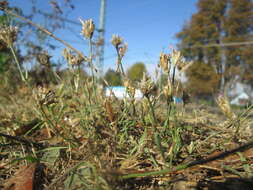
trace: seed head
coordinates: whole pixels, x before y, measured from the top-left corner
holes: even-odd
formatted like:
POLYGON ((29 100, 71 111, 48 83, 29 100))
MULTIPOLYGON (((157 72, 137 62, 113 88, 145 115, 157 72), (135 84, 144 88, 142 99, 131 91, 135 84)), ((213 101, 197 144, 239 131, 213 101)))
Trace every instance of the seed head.
POLYGON ((53 57, 49 55, 47 51, 45 51, 41 53, 36 55, 36 60, 37 58, 38 63, 44 66, 49 68, 50 66, 50 58, 53 57))
POLYGON ((183 58, 180 51, 175 50, 173 49, 171 56, 172 64, 175 64, 173 65, 178 66, 178 64, 180 64, 183 60, 182 61, 183 58))
POLYGON ((95 28, 95 26, 93 20, 91 19, 85 21, 80 18, 81 19, 79 19, 82 25, 82 29, 81 34, 87 39, 91 39, 93 35, 95 28))
POLYGON ((1 26, 0 33, 0 40, 3 42, 9 47, 14 43, 17 37, 18 29, 18 27, 8 26, 1 26))
POLYGON ((166 54, 162 53, 160 55, 160 62, 158 66, 160 66, 163 70, 164 72, 168 73, 170 69, 169 66, 169 62, 170 56, 166 54))
POLYGON ((149 97, 156 89, 155 85, 149 76, 147 76, 144 72, 143 77, 143 78, 141 82, 140 83, 140 89, 143 94, 145 97, 149 97))
POLYGON ((54 91, 50 90, 49 90, 45 87, 39 86, 34 92, 35 99, 37 100, 40 105, 47 105, 47 106, 58 102, 57 99, 57 97, 54 91))
POLYGON ((172 95, 172 85, 170 80, 169 79, 166 85, 163 89, 163 93, 164 95, 167 99, 171 99, 172 95))
POLYGON ((78 54, 79 55, 75 55, 67 49, 65 48, 63 52, 63 55, 65 59, 66 59, 68 64, 72 66, 76 66, 80 65, 83 61, 85 61, 83 57, 82 56, 78 54))
POLYGON ((223 95, 219 95, 216 101, 217 101, 217 103, 219 107, 224 114, 225 115, 229 118, 232 119, 236 117, 237 116, 233 113, 228 100, 227 97, 226 97, 223 95))
POLYGON ((114 35, 113 33, 112 37, 111 42, 113 46, 114 46, 117 50, 122 43, 123 43, 123 39, 118 35, 114 35))

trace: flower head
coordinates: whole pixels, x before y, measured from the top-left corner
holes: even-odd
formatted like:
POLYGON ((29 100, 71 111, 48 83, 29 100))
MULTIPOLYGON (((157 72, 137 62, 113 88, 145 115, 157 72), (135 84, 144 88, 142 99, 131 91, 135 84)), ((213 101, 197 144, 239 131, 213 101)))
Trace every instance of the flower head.
POLYGON ((39 64, 44 65, 46 67, 50 67, 50 58, 53 57, 49 55, 47 51, 45 51, 39 54, 37 54, 36 58, 39 64))
POLYGON ((13 44, 17 37, 18 29, 18 27, 8 26, 2 26, 0 30, 0 40, 3 42, 9 47, 13 44))
POLYGON ((179 66, 177 65, 181 63, 183 58, 180 51, 178 51, 173 49, 171 56, 172 64, 175 64, 173 65, 177 66, 179 66))
POLYGON ((229 118, 232 119, 236 117, 237 116, 233 113, 228 100, 227 97, 223 96, 225 95, 220 94, 217 99, 218 100, 216 100, 219 107, 224 114, 225 115, 229 118))
POLYGON ((150 77, 145 74, 147 73, 144 73, 143 76, 143 78, 141 82, 140 83, 140 89, 143 94, 145 97, 149 97, 156 89, 154 82, 152 81, 150 77))
POLYGON ((160 62, 158 66, 160 66, 163 70, 164 72, 168 73, 170 69, 169 66, 169 62, 170 56, 167 54, 161 53, 160 56, 160 62))
POLYGON ((122 43, 123 43, 123 39, 118 35, 112 35, 112 37, 111 42, 114 47, 115 45, 115 47, 117 50, 122 43))
POLYGON ((80 65, 83 61, 85 61, 83 57, 82 56, 78 54, 79 55, 76 55, 71 52, 69 52, 71 51, 65 48, 63 51, 63 55, 65 59, 66 59, 68 64, 74 66, 80 65))
POLYGON ((82 25, 82 29, 81 34, 87 39, 91 39, 93 35, 95 28, 95 26, 93 20, 91 19, 85 21, 80 18, 81 19, 79 19, 82 25))

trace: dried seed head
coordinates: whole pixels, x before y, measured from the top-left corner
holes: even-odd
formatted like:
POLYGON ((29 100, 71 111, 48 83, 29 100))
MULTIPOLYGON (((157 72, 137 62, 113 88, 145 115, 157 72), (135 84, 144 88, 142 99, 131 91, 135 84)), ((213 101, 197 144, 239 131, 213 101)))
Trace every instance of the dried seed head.
POLYGON ((79 19, 82 25, 82 29, 81 34, 87 39, 91 39, 93 35, 95 28, 95 26, 93 20, 91 19, 85 21, 80 18, 81 19, 79 19))
POLYGON ((172 95, 172 85, 170 80, 169 79, 166 85, 163 89, 163 93, 164 95, 167 99, 171 99, 172 95))
POLYGON ((127 50, 128 46, 128 45, 129 44, 125 43, 121 46, 119 46, 119 55, 122 57, 120 58, 124 57, 125 54, 127 50))
POLYGON ((57 99, 57 97, 54 91, 50 90, 47 89, 47 88, 40 86, 39 86, 37 90, 37 91, 34 92, 35 98, 38 101, 39 105, 50 105, 54 103, 57 103, 56 97, 57 99))
POLYGON ((139 85, 140 87, 141 92, 142 92, 145 97, 149 97, 155 90, 156 89, 155 85, 149 76, 147 76, 144 72, 143 77, 143 78, 139 85))
POLYGON ((63 51, 63 55, 65 59, 66 59, 68 64, 72 66, 76 66, 80 65, 83 61, 85 61, 83 57, 82 56, 78 54, 79 55, 75 55, 67 49, 65 48, 63 51))
POLYGON ((112 35, 112 37, 111 42, 113 46, 114 46, 117 50, 122 43, 123 43, 123 39, 118 35, 112 35))
POLYGON ((126 79, 124 83, 124 85, 128 94, 132 97, 136 96, 135 95, 136 89, 131 83, 129 79, 126 79))
POLYGON ((18 29, 18 27, 8 26, 1 26, 0 33, 0 40, 3 42, 9 47, 14 43, 17 37, 18 29))
POLYGON ((183 56, 182 58, 181 52, 173 49, 171 56, 172 65, 173 63, 175 66, 179 66, 177 65, 180 64, 183 60, 183 56))
POLYGON ((236 117, 237 116, 233 113, 228 100, 225 96, 221 95, 219 95, 216 101, 219 107, 223 113, 225 115, 229 118, 232 119, 236 117))
POLYGON ((160 66, 163 70, 164 72, 168 73, 170 69, 169 66, 169 62, 170 56, 166 54, 162 53, 160 55, 160 62, 158 66, 160 66))
POLYGON ((49 55, 47 51, 45 51, 41 53, 36 55, 36 59, 38 62, 40 64, 44 66, 49 68, 51 66, 50 62, 50 58, 53 57, 49 55))

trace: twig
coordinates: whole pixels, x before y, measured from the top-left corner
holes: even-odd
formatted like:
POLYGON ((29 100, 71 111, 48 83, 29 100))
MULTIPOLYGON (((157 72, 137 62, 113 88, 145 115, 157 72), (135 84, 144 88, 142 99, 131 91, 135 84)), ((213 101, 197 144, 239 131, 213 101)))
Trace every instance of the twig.
POLYGON ((24 21, 37 28, 51 37, 63 44, 67 47, 74 51, 78 54, 83 57, 86 62, 88 59, 87 57, 82 54, 82 52, 81 52, 75 48, 65 41, 61 39, 56 36, 51 32, 46 29, 38 24, 37 24, 26 18, 13 12, 2 7, 0 7, 0 10, 4 11, 4 12, 20 19, 24 21))
POLYGON ((8 135, 6 134, 0 133, 0 136, 4 137, 11 140, 17 141, 27 146, 31 146, 29 147, 33 146, 39 148, 43 148, 46 146, 41 143, 38 143, 30 141, 20 137, 8 135))
POLYGON ((202 165, 210 162, 216 160, 224 158, 234 153, 238 152, 242 152, 249 149, 253 147, 253 141, 250 141, 244 145, 240 146, 237 148, 227 151, 221 153, 217 155, 206 159, 196 160, 187 164, 183 164, 178 166, 173 170, 174 169, 166 169, 158 171, 153 171, 141 173, 137 173, 124 175, 118 178, 122 179, 126 179, 140 177, 156 176, 160 175, 164 175, 170 173, 171 173, 185 169, 198 165, 202 165))
MULTIPOLYGON (((78 54, 87 62, 89 62, 89 58, 87 56, 83 55, 83 53, 75 48, 65 41, 61 39, 54 35, 54 34, 43 27, 22 16, 15 13, 1 6, 0 5, 0 10, 5 12, 6 13, 18 18, 24 21, 37 28, 48 35, 61 43, 72 50, 78 54)), ((96 73, 98 72, 95 66, 94 65, 90 65, 96 73)), ((104 79, 102 79, 107 87, 109 87, 109 86, 108 82, 104 79)))

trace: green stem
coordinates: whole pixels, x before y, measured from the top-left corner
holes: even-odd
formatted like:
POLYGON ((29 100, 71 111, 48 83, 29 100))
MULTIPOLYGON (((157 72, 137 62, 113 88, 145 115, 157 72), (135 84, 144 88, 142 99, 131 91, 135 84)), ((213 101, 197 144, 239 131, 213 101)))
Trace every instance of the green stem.
POLYGON ((90 38, 89 41, 89 64, 91 71, 92 77, 93 91, 93 92, 95 95, 96 98, 96 93, 95 82, 95 78, 93 65, 92 60, 93 51, 92 50, 92 42, 90 38))
POLYGON ((118 66, 117 71, 118 69, 120 73, 125 77, 124 68, 123 70, 122 61, 122 57, 119 53, 119 48, 116 48, 117 56, 117 68, 118 66))
POLYGON ((94 78, 95 80, 94 72, 92 64, 92 42, 90 38, 89 40, 89 64, 91 71, 93 84, 93 86, 95 81, 94 78))
POLYGON ((26 80, 21 69, 20 64, 18 60, 15 52, 14 49, 13 45, 10 45, 10 48, 13 56, 18 69, 21 77, 22 81, 26 82, 26 80))
POLYGON ((155 115, 154 107, 150 99, 150 97, 147 97, 147 98, 151 112, 153 121, 153 124, 157 124, 156 116, 155 115))

